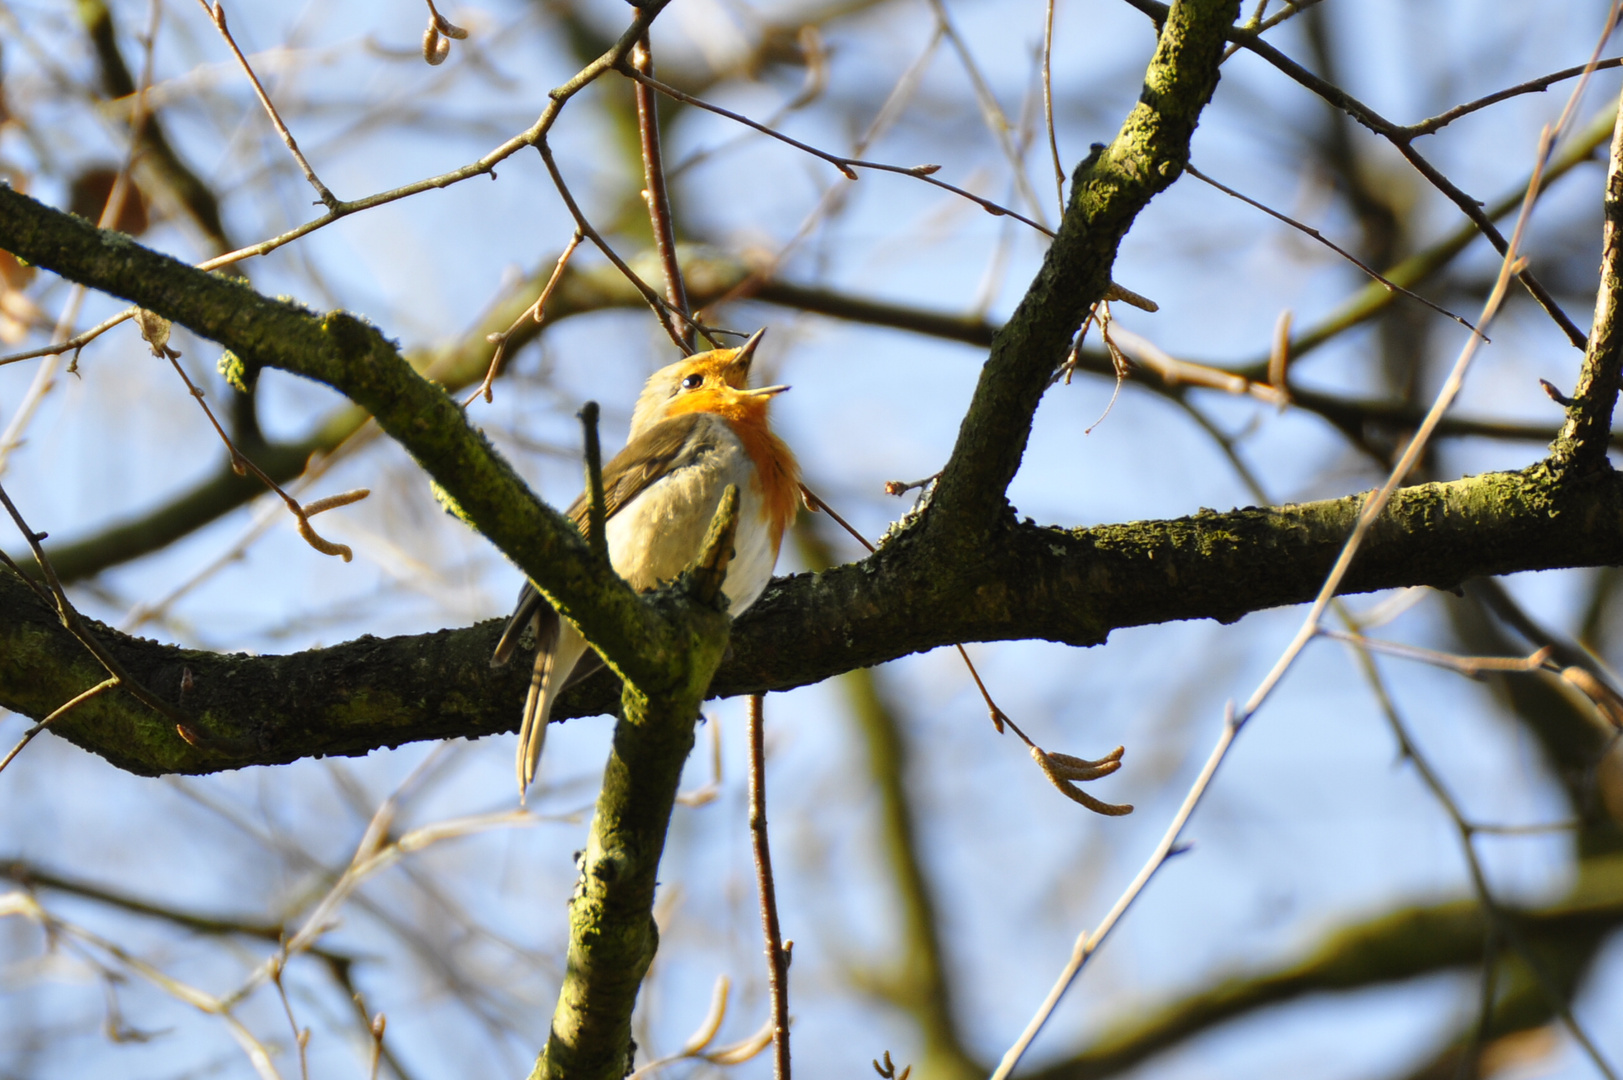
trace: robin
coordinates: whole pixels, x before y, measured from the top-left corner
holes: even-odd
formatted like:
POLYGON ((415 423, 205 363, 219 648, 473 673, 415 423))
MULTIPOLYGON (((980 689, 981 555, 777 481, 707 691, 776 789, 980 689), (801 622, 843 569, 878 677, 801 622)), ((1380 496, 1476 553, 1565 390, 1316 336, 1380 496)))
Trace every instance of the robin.
MULTIPOLYGON (((765 331, 760 330, 739 347, 696 354, 658 370, 648 380, 635 406, 628 445, 602 468, 608 553, 613 568, 637 590, 650 590, 678 576, 694 562, 727 485, 737 485, 740 500, 733 555, 722 588, 729 614, 736 616, 753 603, 769 582, 785 531, 798 511, 799 467, 788 446, 769 429, 770 400, 789 386, 745 388, 753 355, 765 331)), ((533 627, 538 647, 519 735, 516 768, 521 800, 534 775, 553 705, 559 694, 603 665, 573 624, 559 616, 528 581, 491 660, 494 667, 507 663, 525 626, 533 627)), ((588 512, 587 497, 582 493, 566 513, 582 529, 588 512)))

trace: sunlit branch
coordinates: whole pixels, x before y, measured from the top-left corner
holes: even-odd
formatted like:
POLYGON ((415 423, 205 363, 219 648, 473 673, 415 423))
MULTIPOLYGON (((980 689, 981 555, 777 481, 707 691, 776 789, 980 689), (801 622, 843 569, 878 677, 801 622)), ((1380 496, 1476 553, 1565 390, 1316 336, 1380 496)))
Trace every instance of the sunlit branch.
POLYGON ((749 752, 749 821, 756 872, 760 911, 768 966, 768 980, 773 1020, 774 1076, 777 1080, 791 1080, 788 973, 790 956, 781 933, 769 841, 766 808, 764 730, 764 695, 754 694, 748 700, 749 752))
MULTIPOLYGON (((682 316, 683 324, 680 343, 685 353, 693 350, 695 337, 690 306, 677 252, 675 232, 663 160, 656 93, 646 83, 636 82, 634 86, 640 145, 644 175, 644 196, 649 214, 654 245, 661 262, 666 284, 666 297, 672 309, 682 316)), ((649 37, 646 33, 632 49, 629 60, 632 69, 651 77, 654 71, 649 37)))
POLYGON ((322 203, 331 210, 343 205, 320 180, 298 147, 296 141, 279 114, 248 60, 236 43, 229 29, 221 0, 198 0, 248 78, 258 99, 279 135, 307 180, 316 191, 322 203))
POLYGON ((1467 103, 1461 104, 1431 118, 1399 129, 1403 134, 1415 137, 1435 133, 1460 118, 1513 97, 1531 93, 1542 93, 1555 83, 1581 76, 1587 71, 1601 71, 1623 66, 1623 56, 1568 68, 1500 90, 1467 103))

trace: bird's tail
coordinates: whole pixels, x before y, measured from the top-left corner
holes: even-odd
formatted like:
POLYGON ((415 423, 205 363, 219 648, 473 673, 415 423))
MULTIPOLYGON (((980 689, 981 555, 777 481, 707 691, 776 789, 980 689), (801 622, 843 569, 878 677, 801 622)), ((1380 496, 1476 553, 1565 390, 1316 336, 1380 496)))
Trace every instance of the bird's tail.
POLYGON ((520 729, 516 760, 516 770, 521 803, 536 771, 553 705, 587 648, 586 641, 569 621, 554 617, 551 621, 554 634, 544 634, 539 642, 520 729))

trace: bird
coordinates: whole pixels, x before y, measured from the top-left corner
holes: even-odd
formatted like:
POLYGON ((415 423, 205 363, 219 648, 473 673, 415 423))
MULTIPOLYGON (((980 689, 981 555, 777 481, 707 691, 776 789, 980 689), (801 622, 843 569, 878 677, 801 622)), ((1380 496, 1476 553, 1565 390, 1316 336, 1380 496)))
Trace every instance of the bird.
MULTIPOLYGON (((610 564, 632 587, 645 592, 675 578, 694 563, 726 487, 736 485, 739 499, 734 553, 721 588, 729 614, 736 617, 759 597, 771 577, 784 534, 797 515, 801 472, 792 451, 769 427, 771 399, 790 388, 784 384, 747 389, 748 374, 764 328, 739 346, 698 353, 661 368, 649 377, 635 405, 627 445, 602 468, 606 536, 610 564)), ((516 770, 521 802, 534 776, 557 695, 604 665, 574 625, 557 614, 528 580, 491 658, 493 668, 508 663, 525 628, 533 628, 537 649, 519 733, 516 770)), ((585 492, 569 507, 567 514, 583 531, 589 510, 585 492)))

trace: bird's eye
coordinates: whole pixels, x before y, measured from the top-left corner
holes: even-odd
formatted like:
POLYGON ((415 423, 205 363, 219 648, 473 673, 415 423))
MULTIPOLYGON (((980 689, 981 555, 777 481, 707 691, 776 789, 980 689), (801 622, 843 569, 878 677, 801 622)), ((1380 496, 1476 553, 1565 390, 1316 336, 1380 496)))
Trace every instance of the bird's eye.
POLYGON ((681 387, 685 390, 691 390, 699 388, 703 383, 703 376, 699 374, 690 374, 681 381, 681 387))

